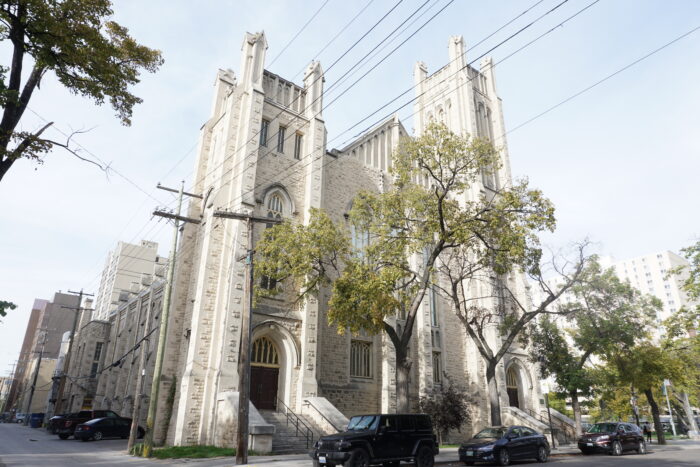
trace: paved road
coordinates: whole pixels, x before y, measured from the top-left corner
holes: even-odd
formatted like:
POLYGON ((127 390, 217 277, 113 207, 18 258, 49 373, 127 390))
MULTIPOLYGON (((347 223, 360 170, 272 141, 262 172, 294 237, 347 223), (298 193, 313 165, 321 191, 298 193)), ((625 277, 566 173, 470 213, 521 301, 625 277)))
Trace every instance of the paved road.
MULTIPOLYGON (((34 429, 14 424, 0 424, 0 467, 46 467, 107 466, 155 467, 186 464, 192 467, 215 467, 232 466, 235 462, 230 458, 221 458, 209 460, 150 460, 135 458, 126 454, 126 440, 105 440, 97 442, 82 442, 71 439, 61 440, 42 429, 34 429)), ((642 456, 632 453, 619 457, 613 457, 605 455, 583 456, 579 454, 571 455, 556 455, 551 458, 549 464, 564 467, 603 466, 640 467, 649 466, 696 467, 700 466, 700 442, 689 442, 685 441, 662 447, 652 446, 649 454, 642 456)), ((312 464, 306 455, 296 456, 258 457, 250 458, 251 466, 262 467, 308 467, 312 464)), ((438 457, 436 465, 443 467, 463 465, 450 459, 456 458, 456 449, 447 449, 438 457)), ((532 462, 516 462, 512 465, 540 465, 532 462)))

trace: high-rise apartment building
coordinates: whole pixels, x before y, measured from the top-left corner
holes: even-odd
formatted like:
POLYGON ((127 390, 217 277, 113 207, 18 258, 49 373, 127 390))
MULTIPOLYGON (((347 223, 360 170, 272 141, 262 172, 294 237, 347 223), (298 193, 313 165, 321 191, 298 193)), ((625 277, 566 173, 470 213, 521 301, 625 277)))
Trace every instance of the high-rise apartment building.
POLYGON ((626 280, 637 289, 644 293, 656 296, 663 302, 663 311, 656 317, 659 323, 670 316, 684 306, 694 305, 681 287, 688 276, 687 266, 690 264, 682 257, 670 251, 663 251, 620 261, 614 261, 612 265, 615 269, 617 274, 622 280, 626 280), (683 268, 678 275, 672 272, 679 267, 683 268))
POLYGON ((119 242, 114 250, 109 253, 103 270, 99 288, 95 302, 95 308, 91 318, 98 320, 108 320, 110 315, 117 309, 121 301, 126 301, 131 293, 136 293, 144 287, 149 285, 153 275, 163 276, 165 258, 158 257, 158 243, 143 240, 138 244, 132 244, 124 242, 119 242))

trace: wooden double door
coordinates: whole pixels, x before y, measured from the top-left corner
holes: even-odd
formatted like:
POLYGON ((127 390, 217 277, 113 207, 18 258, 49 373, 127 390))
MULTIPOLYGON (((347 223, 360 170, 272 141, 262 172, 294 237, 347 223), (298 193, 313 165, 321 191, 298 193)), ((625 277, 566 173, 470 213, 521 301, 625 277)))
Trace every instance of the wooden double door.
POLYGON ((276 407, 278 388, 279 372, 279 368, 266 367, 262 366, 251 366, 250 398, 255 407, 260 410, 274 410, 276 407))

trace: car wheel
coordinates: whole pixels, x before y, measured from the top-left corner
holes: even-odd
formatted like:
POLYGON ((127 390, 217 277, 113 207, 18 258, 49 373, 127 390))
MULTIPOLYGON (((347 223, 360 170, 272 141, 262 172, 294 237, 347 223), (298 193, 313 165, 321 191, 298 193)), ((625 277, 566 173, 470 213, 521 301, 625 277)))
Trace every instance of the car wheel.
POLYGON ((537 458, 536 458, 538 462, 543 463, 547 462, 548 456, 547 451, 544 446, 540 446, 538 449, 537 454, 537 458))
POLYGON ((622 455, 622 447, 619 441, 613 441, 612 445, 611 446, 610 454, 614 456, 618 456, 622 455))
POLYGON ((643 441, 639 441, 637 449, 638 454, 643 455, 647 453, 646 443, 643 441))
POLYGON ((65 440, 69 438, 69 435, 67 434, 60 434, 58 435, 61 440, 65 440))
POLYGON ((420 448, 416 457, 416 467, 433 467, 434 463, 434 454, 430 448, 425 446, 420 448))
POLYGON ((510 456, 508 451, 506 448, 502 448, 498 453, 497 457, 498 465, 503 466, 511 465, 510 464, 510 456))
POLYGON ((93 436, 93 439, 97 441, 102 440, 103 438, 103 433, 100 431, 96 431, 93 436))
POLYGON ((362 449, 354 449, 351 453, 349 460, 347 462, 346 467, 369 467, 369 457, 366 451, 362 449))

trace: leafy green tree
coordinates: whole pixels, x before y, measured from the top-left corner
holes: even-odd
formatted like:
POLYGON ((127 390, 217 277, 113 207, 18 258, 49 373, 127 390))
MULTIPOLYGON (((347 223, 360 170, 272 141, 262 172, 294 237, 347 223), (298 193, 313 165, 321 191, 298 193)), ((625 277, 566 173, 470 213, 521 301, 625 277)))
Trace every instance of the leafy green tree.
POLYGON ((579 398, 591 396, 594 385, 594 376, 591 372, 590 359, 593 355, 603 358, 616 352, 620 347, 630 348, 648 336, 648 327, 662 305, 658 299, 642 294, 628 283, 620 281, 612 268, 603 270, 596 259, 588 263, 576 284, 571 287, 570 293, 573 300, 559 306, 559 311, 564 315, 568 326, 568 340, 557 323, 545 316, 535 328, 533 335, 533 356, 542 363, 540 367, 543 377, 554 376, 558 385, 566 390, 572 402, 577 433, 581 433, 581 411, 579 398))
POLYGON ((618 373, 621 383, 630 385, 640 390, 645 396, 650 406, 659 444, 665 444, 665 438, 663 428, 661 424, 659 407, 654 394, 654 390, 662 386, 664 379, 680 381, 684 376, 684 366, 681 361, 650 342, 644 342, 631 348, 621 349, 609 356, 608 360, 618 373))
MULTIPOLYGON (((684 283, 684 289, 692 300, 700 300, 700 239, 696 243, 681 250, 683 254, 689 262, 688 272, 689 274, 684 283)), ((700 309, 700 303, 696 308, 700 309)), ((675 271, 680 273, 680 270, 675 271)))
MULTIPOLYGON (((500 163, 497 151, 487 142, 453 134, 444 125, 432 124, 420 138, 403 141, 392 157, 393 184, 383 193, 360 192, 355 198, 349 217, 349 227, 335 225, 324 211, 313 210, 308 226, 284 224, 266 230, 257 247, 256 271, 258 275, 292 282, 299 299, 318 292, 324 284, 331 287, 327 318, 341 332, 385 332, 393 344, 396 354, 397 411, 408 411, 409 372, 412 365, 409 348, 417 314, 428 291, 438 286, 442 263, 470 254, 470 264, 479 269, 491 268, 505 273, 514 265, 538 259, 537 252, 526 247, 535 230, 554 228, 553 206, 539 191, 529 189, 526 182, 502 189, 497 195, 470 200, 469 192, 485 171, 491 171, 500 163), (362 245, 351 246, 351 237, 359 235, 370 240, 362 245)), ((258 289, 257 296, 278 292, 258 289)))
POLYGON ((0 315, 1 317, 5 317, 7 315, 7 311, 16 309, 16 304, 6 301, 1 301, 0 299, 0 315))
POLYGON ((35 132, 21 129, 21 119, 33 95, 38 89, 47 72, 53 73, 61 84, 72 93, 89 98, 100 106, 107 98, 123 124, 129 126, 133 107, 142 100, 130 92, 129 87, 138 83, 140 70, 155 72, 163 62, 160 52, 138 44, 128 33, 126 28, 109 19, 113 14, 111 0, 0 0, 0 41, 7 41, 11 52, 8 66, 0 66, 0 100, 3 110, 0 122, 0 181, 17 159, 24 158, 39 161, 55 145, 61 146, 76 154, 69 148, 69 141, 63 143, 44 138, 43 133, 53 123, 48 123, 35 132), (23 81, 23 73, 27 67, 31 70, 23 81))
POLYGON ((452 384, 442 386, 440 390, 433 394, 424 396, 419 399, 419 410, 423 413, 430 415, 438 434, 438 441, 441 445, 445 435, 451 430, 455 429, 459 431, 464 424, 470 423, 472 418, 470 409, 472 402, 464 393, 457 390, 452 384))

